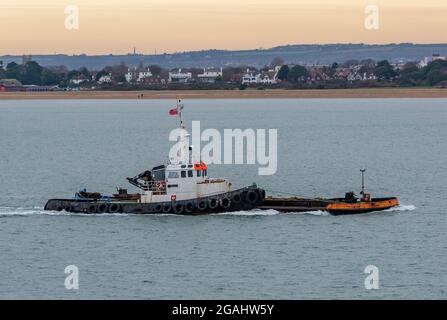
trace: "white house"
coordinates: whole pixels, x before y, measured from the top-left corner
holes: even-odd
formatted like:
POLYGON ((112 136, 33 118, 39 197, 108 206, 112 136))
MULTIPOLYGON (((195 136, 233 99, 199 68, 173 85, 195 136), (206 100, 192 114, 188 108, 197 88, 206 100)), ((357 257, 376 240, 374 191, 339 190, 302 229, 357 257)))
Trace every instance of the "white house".
POLYGON ((278 66, 274 68, 276 69, 270 69, 266 71, 262 71, 259 75, 258 73, 258 83, 267 84, 276 84, 278 81, 278 73, 281 67, 279 66, 278 66))
POLYGON ((169 77, 168 82, 171 83, 188 83, 192 78, 192 73, 190 72, 182 72, 182 69, 178 69, 178 71, 173 71, 169 72, 169 77))
POLYGON ((276 67, 275 69, 270 69, 256 74, 247 69, 247 72, 243 75, 242 80, 242 84, 275 84, 279 81, 278 80, 277 76, 280 69, 280 67, 276 67))
POLYGON ((107 83, 111 83, 112 81, 112 75, 110 72, 109 74, 101 76, 98 81, 100 84, 107 83))
POLYGON ((143 70, 138 72, 138 76, 136 81, 139 82, 140 82, 145 79, 148 78, 152 77, 152 74, 149 68, 145 69, 147 70, 143 70))
POLYGON ((127 82, 131 82, 135 77, 136 68, 133 70, 132 71, 129 67, 127 74, 126 72, 125 77, 127 82))
POLYGON ((127 73, 125 75, 126 81, 129 82, 136 80, 134 81, 138 82, 142 82, 145 79, 149 78, 153 76, 149 68, 144 69, 142 70, 135 68, 133 70, 129 68, 127 73))
POLYGON ((249 71, 251 70, 249 69, 247 69, 246 73, 243 75, 242 80, 242 84, 251 84, 258 83, 259 75, 249 71))
POLYGON ((87 81, 88 79, 83 75, 79 75, 81 76, 76 76, 70 79, 70 81, 69 81, 71 84, 78 85, 82 83, 87 81))
POLYGON ((360 74, 356 72, 354 72, 350 73, 347 77, 347 80, 351 82, 358 81, 359 81, 363 80, 363 76, 360 74))
POLYGON ((223 75, 223 69, 221 66, 220 70, 208 69, 203 68, 203 73, 197 75, 198 81, 204 83, 215 83, 216 79, 220 77, 221 79, 223 75))

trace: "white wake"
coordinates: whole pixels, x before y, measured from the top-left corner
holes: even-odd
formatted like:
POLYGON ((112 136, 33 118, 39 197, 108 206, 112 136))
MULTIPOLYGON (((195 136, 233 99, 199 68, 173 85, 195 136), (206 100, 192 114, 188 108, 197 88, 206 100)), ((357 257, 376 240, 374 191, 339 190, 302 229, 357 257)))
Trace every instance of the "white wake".
POLYGON ((12 207, 0 207, 0 217, 5 216, 32 216, 36 215, 55 216, 126 216, 129 214, 115 213, 90 214, 82 213, 71 213, 64 211, 47 211, 42 207, 34 207, 28 208, 16 207, 18 208, 12 207))
POLYGON ((412 211, 418 208, 414 205, 405 205, 400 204, 400 205, 383 211, 389 212, 402 211, 412 211))

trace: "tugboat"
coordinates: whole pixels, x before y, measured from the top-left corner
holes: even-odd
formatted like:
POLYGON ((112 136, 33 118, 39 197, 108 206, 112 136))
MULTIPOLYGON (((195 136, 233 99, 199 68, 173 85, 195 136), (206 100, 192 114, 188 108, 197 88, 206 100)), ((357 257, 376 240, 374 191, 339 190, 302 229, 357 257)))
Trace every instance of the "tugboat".
POLYGON ((194 161, 192 154, 192 148, 188 141, 189 134, 185 132, 181 116, 183 105, 179 99, 176 108, 169 111, 169 115, 177 115, 179 119, 179 126, 183 133, 179 140, 180 152, 176 156, 169 159, 168 163, 154 167, 131 178, 127 178, 128 182, 143 191, 140 193, 128 194, 126 189, 118 189, 118 193, 111 196, 104 196, 96 192, 91 193, 84 190, 76 193, 74 199, 50 199, 45 206, 45 210, 62 211, 91 214, 112 213, 161 214, 195 215, 256 209, 265 198, 265 191, 254 184, 237 190, 232 190, 232 185, 228 180, 221 178, 210 178, 207 165, 200 160, 194 161))

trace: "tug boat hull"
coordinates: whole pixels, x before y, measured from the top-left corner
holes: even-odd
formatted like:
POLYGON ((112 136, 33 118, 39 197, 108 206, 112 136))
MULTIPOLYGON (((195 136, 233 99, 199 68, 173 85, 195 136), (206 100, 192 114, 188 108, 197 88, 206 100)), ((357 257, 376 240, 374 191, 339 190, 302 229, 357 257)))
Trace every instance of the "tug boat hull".
POLYGON ((226 212, 230 212, 255 209, 261 204, 265 197, 265 191, 257 187, 252 186, 216 195, 215 195, 186 200, 160 202, 144 203, 136 201, 126 201, 115 199, 106 200, 100 199, 50 199, 46 204, 44 209, 52 211, 63 211, 75 213, 92 214, 112 214, 117 213, 140 214, 166 214, 189 215, 199 215, 226 212))

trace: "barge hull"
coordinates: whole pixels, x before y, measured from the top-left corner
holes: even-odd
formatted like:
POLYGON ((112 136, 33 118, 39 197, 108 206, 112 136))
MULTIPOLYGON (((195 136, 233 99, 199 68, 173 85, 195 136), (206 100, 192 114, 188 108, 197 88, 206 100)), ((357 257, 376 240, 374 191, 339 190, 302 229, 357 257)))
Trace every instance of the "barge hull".
POLYGON ((281 198, 267 197, 259 208, 265 210, 271 209, 286 213, 289 212, 301 212, 324 211, 329 213, 332 215, 348 215, 359 214, 382 211, 395 207, 399 205, 398 199, 394 197, 388 198, 374 198, 367 202, 358 202, 352 203, 342 198, 332 199, 313 199, 290 197, 292 198, 281 198))

